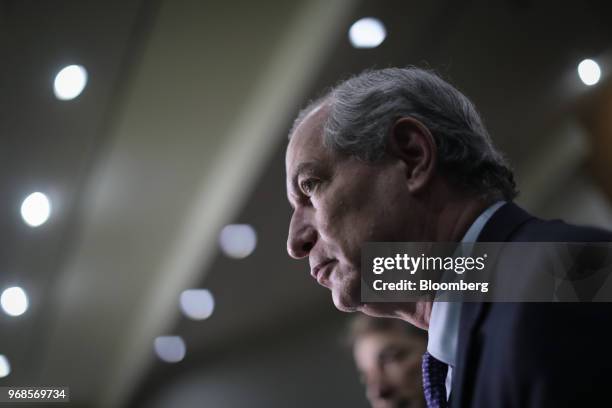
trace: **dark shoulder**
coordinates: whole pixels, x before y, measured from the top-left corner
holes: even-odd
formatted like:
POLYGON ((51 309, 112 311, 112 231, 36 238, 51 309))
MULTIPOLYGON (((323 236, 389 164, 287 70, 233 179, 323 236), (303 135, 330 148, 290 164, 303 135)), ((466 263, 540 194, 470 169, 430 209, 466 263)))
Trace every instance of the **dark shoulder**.
POLYGON ((608 242, 612 242, 612 232, 599 228, 569 224, 561 220, 545 220, 535 217, 513 202, 508 202, 497 210, 483 228, 478 239, 481 242, 608 242))
POLYGON ((560 220, 543 220, 535 217, 530 219, 514 232, 508 241, 525 242, 612 242, 612 232, 597 227, 573 225, 560 220))

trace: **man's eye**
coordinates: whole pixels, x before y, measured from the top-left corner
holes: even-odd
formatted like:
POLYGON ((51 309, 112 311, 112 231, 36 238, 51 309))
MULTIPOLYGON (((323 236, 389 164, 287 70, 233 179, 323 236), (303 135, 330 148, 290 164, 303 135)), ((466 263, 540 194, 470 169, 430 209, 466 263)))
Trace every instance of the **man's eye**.
POLYGON ((311 178, 310 179, 306 179, 304 180, 300 183, 300 187, 303 193, 308 196, 312 194, 316 188, 317 184, 318 184, 318 180, 311 178))
POLYGON ((392 363, 401 361, 407 357, 409 353, 409 351, 405 349, 396 349, 398 350, 393 349, 395 350, 390 350, 381 356, 381 360, 383 364, 392 363))

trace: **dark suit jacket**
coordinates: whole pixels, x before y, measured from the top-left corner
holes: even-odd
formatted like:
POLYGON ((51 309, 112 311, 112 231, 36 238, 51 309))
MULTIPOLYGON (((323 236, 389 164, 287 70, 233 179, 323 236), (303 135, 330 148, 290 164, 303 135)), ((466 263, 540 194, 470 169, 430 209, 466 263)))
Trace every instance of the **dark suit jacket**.
MULTIPOLYGON (((451 400, 451 407, 497 408, 576 407, 612 406, 612 303, 463 303, 459 331, 457 365, 454 370, 451 400)), ((512 203, 507 203, 496 212, 483 229, 477 241, 484 242, 612 242, 612 233, 592 228, 572 226, 560 221, 545 221, 534 217, 512 203)))

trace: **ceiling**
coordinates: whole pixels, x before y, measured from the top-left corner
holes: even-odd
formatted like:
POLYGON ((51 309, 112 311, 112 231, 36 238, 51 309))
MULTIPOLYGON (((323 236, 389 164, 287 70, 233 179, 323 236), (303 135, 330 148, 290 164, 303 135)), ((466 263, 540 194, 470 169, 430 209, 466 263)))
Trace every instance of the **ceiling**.
MULTIPOLYGON (((494 140, 516 167, 524 205, 542 214, 601 224, 612 222, 609 207, 583 169, 589 143, 572 113, 578 100, 590 92, 576 79, 575 68, 584 57, 606 59, 612 33, 605 16, 612 10, 606 1, 591 1, 562 5, 552 1, 386 1, 316 0, 251 2, 149 1, 5 1, 0 2, 0 164, 0 288, 16 285, 26 288, 31 304, 27 314, 14 318, 0 314, 0 352, 11 360, 12 372, 0 385, 69 384, 74 407, 179 406, 176 395, 212 398, 215 388, 257 404, 251 398, 274 393, 274 385, 290 379, 304 387, 289 388, 305 405, 365 405, 349 362, 331 338, 340 333, 346 317, 333 309, 327 292, 311 282, 305 263, 290 260, 284 251, 290 210, 284 192, 284 139, 298 108, 342 78, 366 68, 415 64, 434 68, 470 96, 483 115, 494 140), (226 223, 250 223, 257 231, 258 247, 246 260, 229 259, 218 251, 217 235, 226 223), (87 67, 90 79, 84 93, 72 101, 56 101, 50 87, 58 69, 74 62, 87 67), (345 36, 350 24, 361 16, 375 16, 386 24, 388 38, 375 50, 355 50, 345 36), (215 295, 216 309, 210 319, 198 322, 181 317, 177 302, 181 290, 192 287, 206 287, 215 295), (26 226, 18 216, 22 199, 31 191, 45 191, 54 205, 50 221, 37 229, 26 226), (186 360, 174 365, 158 361, 152 351, 153 338, 163 334, 181 334, 188 348, 186 360), (560 204, 569 185, 574 193, 572 200, 560 204), (348 395, 329 396, 336 387, 348 395), (197 386, 181 389, 189 380, 197 386)), ((210 406, 242 406, 238 399, 215 403, 210 406)))

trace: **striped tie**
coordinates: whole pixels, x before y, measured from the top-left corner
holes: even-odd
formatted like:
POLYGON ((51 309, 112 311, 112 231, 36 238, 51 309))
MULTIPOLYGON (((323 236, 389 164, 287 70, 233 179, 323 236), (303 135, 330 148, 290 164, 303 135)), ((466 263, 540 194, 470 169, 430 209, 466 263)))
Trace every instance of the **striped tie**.
POLYGON ((426 351, 422 358, 423 381, 424 393, 428 408, 447 408, 448 406, 446 395, 446 389, 445 385, 448 369, 448 365, 438 360, 426 351))

